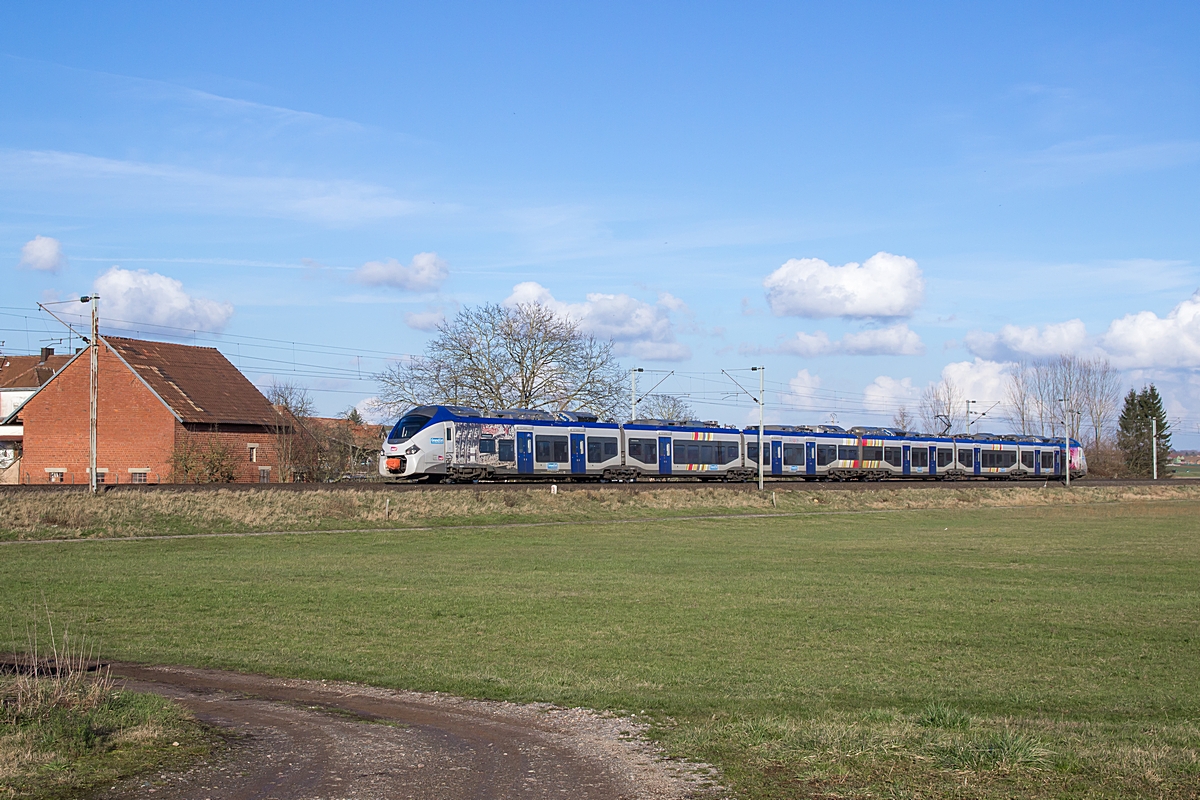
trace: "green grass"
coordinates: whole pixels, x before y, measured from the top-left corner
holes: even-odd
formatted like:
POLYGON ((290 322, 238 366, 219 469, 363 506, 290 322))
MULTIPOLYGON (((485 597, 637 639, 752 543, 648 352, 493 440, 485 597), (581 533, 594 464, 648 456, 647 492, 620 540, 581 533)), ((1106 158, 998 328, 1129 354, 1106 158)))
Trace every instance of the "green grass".
POLYGON ((510 700, 537 700, 646 714, 672 753, 714 761, 742 797, 872 796, 877 797, 1197 797, 1200 775, 1200 502, 1177 500, 1024 508, 954 508, 792 517, 336 534, 239 539, 17 544, 0 548, 0 604, 12 617, 45 598, 61 616, 84 622, 112 657, 334 679, 510 700))
POLYGON ((211 750, 214 738, 177 706, 158 696, 119 690, 90 678, 65 681, 50 677, 35 678, 8 676, 0 680, 0 797, 74 798, 149 770, 183 767, 211 750))

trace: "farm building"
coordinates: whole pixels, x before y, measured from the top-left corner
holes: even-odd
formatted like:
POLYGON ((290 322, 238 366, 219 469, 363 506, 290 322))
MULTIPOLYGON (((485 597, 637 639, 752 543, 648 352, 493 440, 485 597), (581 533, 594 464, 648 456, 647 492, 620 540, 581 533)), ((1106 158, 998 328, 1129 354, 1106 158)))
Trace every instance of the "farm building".
MULTIPOLYGON (((248 379, 216 349, 115 337, 100 337, 98 354, 97 477, 104 484, 229 481, 242 482, 277 482, 291 479, 281 473, 278 451, 287 448, 293 432, 289 417, 278 412, 248 379)), ((0 429, 21 432, 21 457, 6 472, 18 471, 7 482, 88 484, 89 480, 89 397, 90 349, 76 353, 0 422, 0 429)))

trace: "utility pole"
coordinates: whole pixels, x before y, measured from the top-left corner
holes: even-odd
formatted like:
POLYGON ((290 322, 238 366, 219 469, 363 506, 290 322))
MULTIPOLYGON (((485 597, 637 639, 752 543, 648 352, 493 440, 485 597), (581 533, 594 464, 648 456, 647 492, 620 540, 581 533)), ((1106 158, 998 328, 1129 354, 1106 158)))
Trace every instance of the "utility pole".
POLYGON ((758 402, 760 409, 760 419, 758 429, 758 487, 761 492, 764 488, 763 459, 764 455, 763 446, 764 424, 764 380, 765 366, 759 366, 757 367, 752 367, 752 371, 758 371, 760 379, 760 389, 758 398, 758 402))
POLYGON ((643 368, 634 368, 630 370, 631 374, 631 421, 637 418, 637 411, 636 374, 644 371, 643 368))
POLYGON ((80 297, 80 302, 85 303, 90 301, 91 307, 90 375, 89 392, 90 407, 89 426, 89 443, 90 489, 93 494, 98 492, 97 457, 98 381, 98 348, 99 344, 98 329, 98 295, 80 297))
POLYGON ((1151 439, 1152 448, 1153 480, 1157 480, 1158 475, 1157 462, 1157 418, 1152 416, 1152 441, 1151 439))
POLYGON ((1062 399, 1063 404, 1065 457, 1064 467, 1065 479, 1065 486, 1068 490, 1070 486, 1070 466, 1071 458, 1069 412, 1067 405, 1067 396, 1062 399))

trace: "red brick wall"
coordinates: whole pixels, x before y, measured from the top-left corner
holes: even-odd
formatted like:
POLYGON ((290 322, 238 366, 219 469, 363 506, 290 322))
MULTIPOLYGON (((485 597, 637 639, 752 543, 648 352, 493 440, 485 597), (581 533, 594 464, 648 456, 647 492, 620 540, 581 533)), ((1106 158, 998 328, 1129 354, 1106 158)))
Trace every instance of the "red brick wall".
MULTIPOLYGON (((97 468, 107 468, 106 483, 130 484, 130 468, 148 469, 148 483, 166 483, 172 480, 172 453, 186 432, 162 402, 103 344, 99 356, 97 451, 97 468)), ((24 453, 19 470, 21 483, 49 483, 48 467, 65 469, 65 483, 88 484, 89 451, 89 359, 86 352, 58 374, 22 408, 20 416, 24 424, 24 453)), ((194 441, 207 442, 217 437, 231 447, 237 466, 238 482, 259 482, 259 467, 272 467, 272 483, 279 480, 272 434, 191 432, 194 441), (248 443, 258 443, 258 463, 249 462, 248 443)))
POLYGON ((238 433, 223 431, 189 431, 176 422, 175 427, 176 443, 183 448, 189 439, 193 446, 203 450, 216 445, 226 447, 233 457, 236 471, 235 481, 241 483, 256 483, 260 481, 259 468, 270 468, 270 482, 276 483, 286 479, 281 475, 278 463, 275 434, 270 432, 238 433), (252 444, 256 445, 257 462, 250 462, 250 448, 252 444))

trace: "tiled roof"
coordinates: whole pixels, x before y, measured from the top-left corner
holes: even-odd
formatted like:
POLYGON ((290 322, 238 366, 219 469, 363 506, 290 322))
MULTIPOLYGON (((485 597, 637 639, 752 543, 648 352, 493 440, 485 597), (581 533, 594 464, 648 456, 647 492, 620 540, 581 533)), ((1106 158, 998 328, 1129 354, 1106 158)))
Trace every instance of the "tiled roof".
POLYGON ((105 336, 105 340, 176 413, 185 423, 274 425, 278 419, 273 407, 256 387, 215 348, 202 347, 105 336))
POLYGON ((43 361, 39 355, 0 357, 0 390, 29 389, 36 389, 47 381, 71 359, 70 355, 50 355, 43 361))

